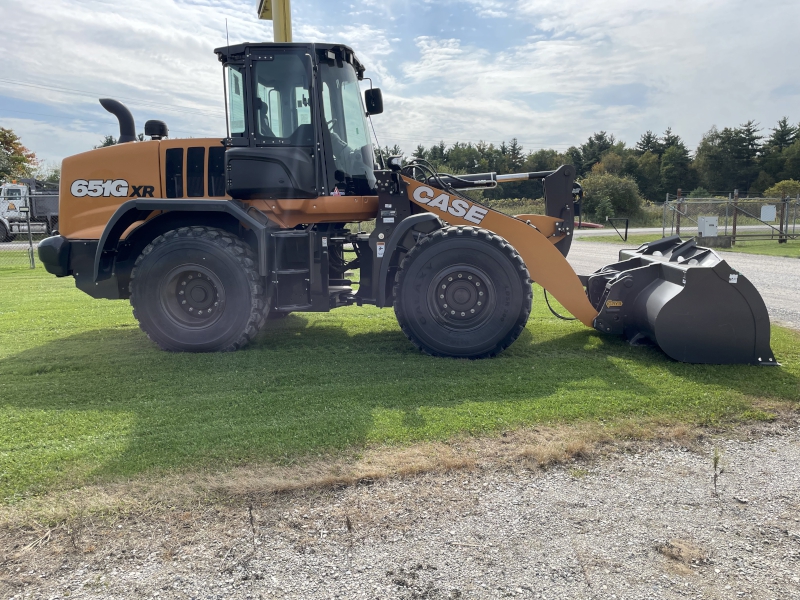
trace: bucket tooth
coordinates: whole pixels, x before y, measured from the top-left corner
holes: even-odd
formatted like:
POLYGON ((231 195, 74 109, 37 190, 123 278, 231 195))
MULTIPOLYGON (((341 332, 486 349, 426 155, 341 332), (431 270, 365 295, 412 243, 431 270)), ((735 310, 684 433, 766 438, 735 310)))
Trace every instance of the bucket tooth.
POLYGON ((620 262, 604 267, 586 278, 587 295, 598 312, 593 326, 603 333, 623 335, 634 344, 648 339, 673 359, 689 363, 778 365, 770 347, 770 321, 765 304, 759 293, 746 277, 732 268, 711 249, 698 247, 693 239, 684 241, 675 236, 620 252, 620 262))

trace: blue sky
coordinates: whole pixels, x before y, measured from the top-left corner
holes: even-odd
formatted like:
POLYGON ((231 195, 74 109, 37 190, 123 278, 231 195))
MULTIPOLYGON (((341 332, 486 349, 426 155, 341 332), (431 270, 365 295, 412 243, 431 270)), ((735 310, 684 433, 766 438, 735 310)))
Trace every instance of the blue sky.
MULTIPOLYGON (((355 2, 293 0, 294 41, 344 42, 352 46, 385 96, 385 113, 373 119, 382 145, 398 144, 410 153, 418 143, 486 140, 495 143, 517 137, 526 149, 552 147, 561 150, 585 140, 594 131, 606 130, 632 145, 647 128, 659 132, 670 126, 693 147, 711 126, 731 126, 753 118, 768 129, 783 115, 800 121, 800 65, 791 49, 800 17, 800 3, 793 1, 697 0, 666 3, 643 0, 606 0, 598 3, 575 0, 368 0, 355 2)), ((256 19, 256 0, 25 0, 0 0, 0 22, 17 24, 0 65, 0 126, 13 128, 39 157, 53 162, 92 147, 107 133, 117 134, 116 120, 98 105, 97 97, 115 97, 130 106, 140 130, 147 118, 165 119, 173 137, 220 135, 225 132, 220 67, 211 50, 225 44, 225 21, 227 17, 231 42, 272 40, 271 23, 256 19)))

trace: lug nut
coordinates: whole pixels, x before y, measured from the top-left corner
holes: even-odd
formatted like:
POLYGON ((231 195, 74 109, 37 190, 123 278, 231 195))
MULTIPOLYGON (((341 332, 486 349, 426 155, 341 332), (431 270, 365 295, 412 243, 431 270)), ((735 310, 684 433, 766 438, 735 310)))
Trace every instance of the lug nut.
POLYGON ((193 312, 193 308, 190 307, 189 310, 191 312, 193 312))
POLYGON ((184 293, 184 292, 182 289, 179 293, 179 295, 183 295, 184 293))
POLYGON ((471 314, 472 313, 475 313, 475 309, 470 309, 471 314))
POLYGON ((458 278, 462 278, 462 274, 459 273, 458 276, 458 278))
POLYGON ((183 305, 187 304, 186 303, 186 300, 184 300, 180 303, 183 305))
POLYGON ((189 280, 193 279, 193 275, 189 275, 188 278, 189 280))
POLYGON ((463 317, 465 316, 465 312, 461 312, 461 316, 463 317))
POLYGON ((482 303, 479 301, 477 303, 478 306, 481 306, 482 303))
POLYGON ((442 289, 446 289, 446 284, 444 284, 440 287, 442 287, 442 289))
POLYGON ((448 277, 448 281, 451 281, 452 283, 453 279, 452 277, 448 277))
POLYGON ((472 276, 468 276, 468 280, 470 280, 470 282, 473 278, 472 276))
POLYGON ((444 304, 443 305, 444 308, 448 308, 448 306, 446 303, 444 304))
POLYGON ((455 311, 453 310, 451 310, 451 315, 454 315, 455 313, 455 311))
POLYGON ((484 294, 483 292, 479 292, 479 296, 483 296, 484 294))
POLYGON ((476 282, 475 284, 477 288, 478 287, 480 286, 480 282, 476 282))
POLYGON ((442 294, 440 296, 441 299, 444 299, 445 296, 442 294))
POLYGON ((186 285, 186 281, 184 281, 180 283, 182 284, 180 285, 184 286, 186 285))

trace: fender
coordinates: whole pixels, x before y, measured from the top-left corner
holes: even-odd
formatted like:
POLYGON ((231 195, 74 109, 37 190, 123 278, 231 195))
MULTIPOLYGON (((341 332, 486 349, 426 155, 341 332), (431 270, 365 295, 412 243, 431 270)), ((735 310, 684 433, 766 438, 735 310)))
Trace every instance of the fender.
POLYGON ((94 260, 93 281, 98 282, 111 278, 111 268, 105 269, 101 272, 101 265, 104 255, 115 251, 122 235, 133 223, 144 220, 154 211, 221 212, 228 213, 253 230, 258 241, 259 275, 267 276, 267 237, 268 221, 263 222, 249 213, 247 208, 238 202, 229 200, 201 200, 191 201, 154 198, 156 199, 136 199, 127 201, 120 206, 108 222, 99 240, 94 260))
POLYGON ((386 307, 386 286, 391 260, 400 242, 411 229, 421 222, 434 220, 440 221, 436 214, 425 212, 410 216, 402 220, 394 229, 386 244, 384 257, 381 261, 378 274, 376 307, 386 307))

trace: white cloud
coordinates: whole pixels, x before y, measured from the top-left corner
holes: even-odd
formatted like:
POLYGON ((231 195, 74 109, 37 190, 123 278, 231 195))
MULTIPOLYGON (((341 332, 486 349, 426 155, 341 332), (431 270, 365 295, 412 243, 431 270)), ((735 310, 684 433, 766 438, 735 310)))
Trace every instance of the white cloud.
MULTIPOLYGON (((658 4, 627 0, 588 3, 576 0, 452 0, 434 3, 420 0, 371 0, 355 4, 362 13, 339 23, 296 0, 294 8, 295 40, 342 42, 352 46, 386 97, 386 113, 373 119, 383 144, 399 143, 410 152, 418 142, 520 139, 528 149, 551 146, 562 149, 586 139, 593 131, 608 130, 632 144, 645 129, 660 131, 670 125, 692 145, 712 125, 733 125, 754 117, 767 128, 785 113, 797 121, 795 86, 800 79, 800 67, 791 49, 795 25, 800 19, 800 3, 779 0, 767 4, 733 0, 685 0, 658 4), (452 29, 433 36, 445 24, 425 22, 425 10, 443 6, 455 15, 452 29), (474 23, 478 33, 463 35, 459 27, 474 23), (517 33, 500 39, 504 30, 517 33)), ((212 48, 225 45, 225 21, 227 17, 231 42, 271 40, 271 24, 255 19, 255 0, 133 0, 124 3, 95 0, 38 0, 37 2, 0 2, 0 22, 36 24, 15 29, 15 42, 0 65, 0 79, 54 88, 89 91, 89 95, 0 83, 3 95, 51 107, 58 116, 43 124, 23 115, 2 118, 0 125, 19 127, 26 145, 50 159, 91 147, 105 133, 117 133, 112 118, 100 108, 95 96, 115 97, 130 105, 140 131, 146 118, 163 118, 177 136, 220 135, 224 130, 221 71, 212 48)))

